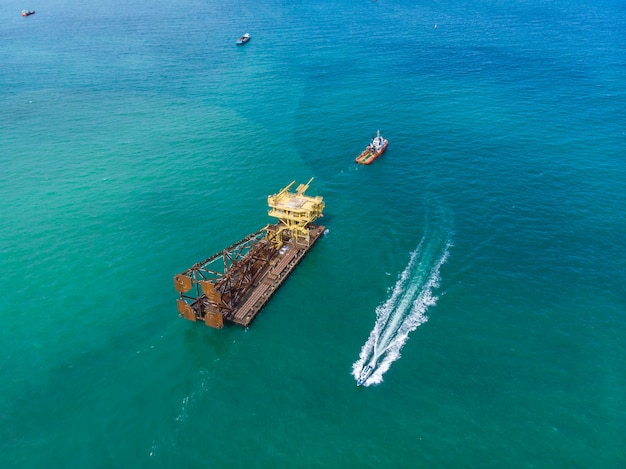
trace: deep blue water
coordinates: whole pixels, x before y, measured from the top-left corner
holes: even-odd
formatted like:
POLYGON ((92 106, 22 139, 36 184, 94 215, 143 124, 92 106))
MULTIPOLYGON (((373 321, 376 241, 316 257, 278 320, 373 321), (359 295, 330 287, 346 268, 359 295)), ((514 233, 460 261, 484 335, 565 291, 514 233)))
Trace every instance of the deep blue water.
POLYGON ((5 467, 626 467, 626 320, 626 260, 626 8, 623 2, 574 0, 554 2, 364 0, 288 2, 120 2, 99 5, 62 0, 26 5, 10 0, 0 5, 0 312, 0 464, 5 467), (267 224, 266 197, 295 180, 303 182, 315 177, 308 194, 324 196, 326 233, 248 330, 230 326, 218 331, 177 318, 172 276, 267 224), (353 374, 380 318, 390 318, 378 337, 393 353, 368 386, 356 387, 353 374), (390 142, 388 151, 371 166, 356 166, 354 159, 378 129, 390 142), (251 42, 238 48, 234 41, 247 31, 251 42), (22 19, 23 8, 38 11, 22 19))

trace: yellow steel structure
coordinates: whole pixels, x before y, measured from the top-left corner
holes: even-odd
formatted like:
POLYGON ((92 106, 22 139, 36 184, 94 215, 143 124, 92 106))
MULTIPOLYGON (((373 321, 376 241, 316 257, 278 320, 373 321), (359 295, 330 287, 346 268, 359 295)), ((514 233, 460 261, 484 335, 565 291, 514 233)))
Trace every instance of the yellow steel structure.
POLYGON ((323 215, 324 204, 322 196, 311 197, 303 195, 314 178, 307 183, 299 185, 294 193, 290 191, 295 181, 276 194, 268 196, 269 215, 278 219, 277 223, 271 224, 193 266, 182 273, 174 276, 174 287, 179 293, 177 305, 180 316, 192 321, 202 321, 213 328, 221 328, 226 320, 247 327, 312 246, 323 234, 326 227, 311 223, 323 215))
POLYGON ((280 221, 275 225, 266 227, 268 238, 278 250, 283 245, 285 233, 296 243, 309 245, 310 241, 310 235, 308 225, 323 215, 323 210, 325 205, 321 196, 308 196, 304 195, 314 178, 312 178, 305 184, 300 184, 294 193, 288 191, 296 182, 292 182, 278 193, 268 196, 268 215, 276 218, 280 221))

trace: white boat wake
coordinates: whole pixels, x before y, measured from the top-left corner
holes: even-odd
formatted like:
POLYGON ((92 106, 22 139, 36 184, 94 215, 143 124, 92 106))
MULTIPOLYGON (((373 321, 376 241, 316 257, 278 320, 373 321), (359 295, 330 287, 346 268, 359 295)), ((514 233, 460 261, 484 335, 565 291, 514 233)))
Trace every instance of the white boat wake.
POLYGON ((443 241, 435 239, 428 240, 424 238, 412 253, 408 264, 400 275, 387 300, 376 308, 376 319, 374 327, 362 348, 358 360, 352 365, 352 373, 358 384, 366 386, 383 382, 383 376, 394 361, 400 358, 400 351, 408 339, 409 333, 428 320, 426 310, 437 303, 438 297, 433 295, 433 290, 439 286, 439 269, 447 260, 451 244, 450 240, 443 241), (372 370, 366 369, 370 365, 372 370))

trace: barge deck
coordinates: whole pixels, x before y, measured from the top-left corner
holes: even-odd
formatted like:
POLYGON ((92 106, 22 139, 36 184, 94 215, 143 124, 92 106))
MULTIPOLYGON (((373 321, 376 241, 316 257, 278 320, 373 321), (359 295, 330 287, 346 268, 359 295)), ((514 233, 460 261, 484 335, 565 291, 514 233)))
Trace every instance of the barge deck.
POLYGON ((296 266, 308 252, 312 246, 319 238, 324 231, 325 226, 311 226, 311 245, 302 245, 292 242, 286 242, 273 259, 271 259, 265 270, 261 275, 258 282, 252 286, 248 295, 243 300, 243 304, 235 310, 229 319, 236 324, 244 326, 248 326, 286 279, 296 266))

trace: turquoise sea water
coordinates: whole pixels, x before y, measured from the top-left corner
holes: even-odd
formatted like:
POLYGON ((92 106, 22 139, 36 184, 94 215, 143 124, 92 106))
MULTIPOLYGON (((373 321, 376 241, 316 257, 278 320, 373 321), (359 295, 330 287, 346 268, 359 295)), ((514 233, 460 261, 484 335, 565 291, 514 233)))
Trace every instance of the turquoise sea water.
POLYGON ((333 1, 142 2, 113 0, 105 5, 56 0, 27 5, 10 0, 0 4, 0 340, 0 466, 5 467, 469 467, 626 468, 626 293, 626 215, 626 9, 623 2, 568 0, 554 2, 361 0, 333 1), (230 326, 218 331, 177 318, 172 276, 267 224, 266 197, 293 181, 304 182, 315 177, 308 193, 325 197, 327 232, 248 330, 230 326), (356 387, 354 375, 379 317, 391 317, 378 336, 394 354, 367 387, 356 387), (354 159, 378 129, 391 142, 386 153, 370 167, 356 166, 354 159), (235 39, 250 31, 251 43, 237 48, 235 39), (29 18, 19 16, 24 7, 38 12, 29 18))

